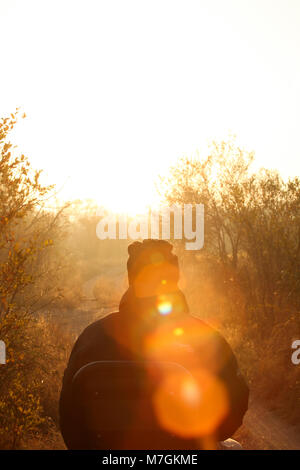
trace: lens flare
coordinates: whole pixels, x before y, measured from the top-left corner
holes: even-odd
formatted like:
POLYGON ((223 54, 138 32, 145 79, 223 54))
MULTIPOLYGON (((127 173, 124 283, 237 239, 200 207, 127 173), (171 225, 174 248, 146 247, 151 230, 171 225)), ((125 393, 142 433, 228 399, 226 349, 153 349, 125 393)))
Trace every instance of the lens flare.
POLYGON ((161 315, 167 315, 171 313, 172 309, 172 305, 170 301, 163 301, 158 304, 158 310, 161 315))
POLYGON ((184 330, 180 327, 176 327, 178 328, 175 328, 173 332, 175 336, 182 336, 184 332, 184 330))
POLYGON ((200 402, 202 395, 200 387, 199 387, 195 381, 190 379, 189 381, 188 379, 182 382, 181 393, 183 398, 187 403, 194 404, 200 404, 200 402))
POLYGON ((173 433, 185 438, 201 438, 214 435, 220 425, 228 413, 229 408, 228 397, 224 384, 215 376, 203 370, 196 370, 191 377, 186 374, 168 375, 158 388, 153 400, 153 403, 157 418, 163 428, 173 433))

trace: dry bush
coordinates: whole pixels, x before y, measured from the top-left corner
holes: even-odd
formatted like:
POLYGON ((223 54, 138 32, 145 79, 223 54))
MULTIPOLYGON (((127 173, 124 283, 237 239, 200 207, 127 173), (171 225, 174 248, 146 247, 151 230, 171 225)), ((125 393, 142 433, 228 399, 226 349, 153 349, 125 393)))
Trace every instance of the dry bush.
POLYGON ((124 280, 123 282, 118 279, 113 278, 105 276, 100 276, 97 280, 94 285, 93 290, 93 295, 97 302, 99 306, 108 305, 118 305, 121 297, 126 287, 126 281, 124 280))
POLYGON ((58 297, 53 305, 55 307, 54 310, 67 310, 76 309, 80 304, 84 296, 83 289, 82 287, 83 283, 82 278, 77 266, 71 264, 66 272, 66 278, 62 283, 59 289, 59 293, 58 297))
POLYGON ((21 448, 27 440, 39 435, 41 439, 49 433, 58 432, 58 402, 64 369, 66 365, 74 339, 68 332, 64 331, 56 324, 45 318, 35 318, 24 327, 22 348, 17 355, 15 349, 13 355, 8 350, 8 363, 3 370, 5 387, 5 392, 1 394, 0 413, 2 426, 0 436, 0 448, 21 448))

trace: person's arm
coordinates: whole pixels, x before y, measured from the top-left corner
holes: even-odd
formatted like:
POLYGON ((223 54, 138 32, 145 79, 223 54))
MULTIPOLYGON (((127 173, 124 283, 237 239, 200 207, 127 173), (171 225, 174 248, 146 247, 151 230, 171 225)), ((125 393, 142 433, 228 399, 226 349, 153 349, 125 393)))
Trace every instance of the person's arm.
POLYGON ((59 411, 60 427, 63 438, 67 448, 70 449, 82 449, 86 448, 82 431, 82 425, 78 408, 74 401, 72 394, 72 381, 74 375, 80 367, 80 349, 81 337, 79 337, 75 344, 71 353, 67 367, 64 372, 62 388, 59 403, 59 411))
POLYGON ((230 346, 222 336, 218 334, 220 360, 221 360, 222 365, 220 369, 219 376, 225 384, 229 395, 229 404, 230 408, 227 416, 221 424, 218 430, 218 440, 224 440, 232 436, 242 424, 244 416, 248 408, 249 390, 245 380, 240 372, 236 358, 230 346))

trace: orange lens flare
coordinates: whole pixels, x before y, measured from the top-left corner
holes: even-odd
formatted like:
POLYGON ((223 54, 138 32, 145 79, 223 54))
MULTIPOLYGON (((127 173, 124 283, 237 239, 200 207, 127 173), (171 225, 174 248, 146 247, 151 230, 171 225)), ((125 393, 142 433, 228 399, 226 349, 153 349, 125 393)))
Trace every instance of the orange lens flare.
MULTIPOLYGON (((200 368, 204 370, 209 370, 213 375, 217 375, 225 367, 230 357, 225 351, 224 355, 220 358, 219 351, 220 342, 218 337, 212 328, 196 320, 189 318, 177 320, 174 315, 174 320, 167 324, 161 324, 145 338, 143 347, 145 355, 153 360, 161 360, 162 357, 167 360, 184 364, 191 370, 200 368)), ((164 315, 168 314, 168 309, 164 307, 160 312, 164 315)), ((161 296, 159 304, 167 300, 167 297, 161 296)), ((172 304, 173 309, 170 317, 171 321, 174 309, 172 304)))
POLYGON ((170 301, 163 301, 158 304, 158 310, 161 315, 167 315, 171 313, 172 309, 172 305, 170 301))
POLYGON ((178 327, 176 328, 175 328, 173 332, 175 336, 182 336, 184 334, 184 330, 182 328, 178 327))
POLYGON ((158 420, 163 428, 184 438, 200 438, 213 435, 216 430, 227 414, 229 409, 228 399, 225 387, 219 379, 211 374, 203 370, 198 370, 190 377, 186 374, 180 374, 169 376, 164 380, 154 396, 154 407, 158 420))

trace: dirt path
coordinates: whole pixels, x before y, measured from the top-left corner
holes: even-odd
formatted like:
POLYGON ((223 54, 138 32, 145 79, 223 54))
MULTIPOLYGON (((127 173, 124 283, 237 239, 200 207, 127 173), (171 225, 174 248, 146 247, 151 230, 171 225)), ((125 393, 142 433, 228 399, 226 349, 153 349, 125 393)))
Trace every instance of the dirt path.
POLYGON ((250 401, 249 409, 245 416, 243 426, 237 433, 235 437, 240 441, 245 449, 262 449, 266 450, 270 449, 279 450, 300 450, 300 431, 294 426, 289 425, 279 418, 275 413, 264 408, 262 404, 254 401, 250 401))

